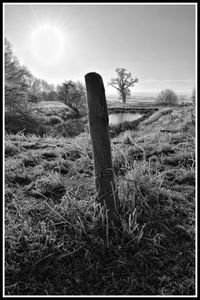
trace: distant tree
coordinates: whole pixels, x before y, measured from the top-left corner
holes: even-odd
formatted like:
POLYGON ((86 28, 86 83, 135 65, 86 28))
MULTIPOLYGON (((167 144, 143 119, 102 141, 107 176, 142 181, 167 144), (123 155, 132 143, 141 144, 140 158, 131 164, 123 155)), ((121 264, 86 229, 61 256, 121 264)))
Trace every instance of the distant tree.
POLYGON ((18 60, 16 56, 14 54, 12 50, 12 47, 10 43, 6 38, 5 40, 4 48, 5 52, 5 107, 10 111, 19 112, 23 113, 22 112, 28 109, 28 85, 27 80, 32 76, 29 70, 25 67, 20 65, 18 60))
POLYGON ((37 86, 37 78, 35 78, 32 74, 28 79, 27 77, 28 91, 28 101, 32 103, 37 103, 41 101, 41 96, 39 90, 37 86))
POLYGON ((42 79, 38 79, 39 81, 41 90, 47 92, 48 93, 54 90, 54 86, 51 84, 50 84, 46 81, 42 79))
POLYGON ((196 92, 195 88, 193 88, 192 93, 192 98, 191 96, 192 102, 195 106, 196 98, 196 92))
POLYGON ((176 94, 173 90, 169 89, 164 89, 166 90, 162 90, 159 94, 156 99, 157 104, 162 105, 176 105, 178 102, 178 98, 176 94))
POLYGON ((54 91, 50 91, 48 95, 48 101, 56 101, 58 98, 58 96, 56 92, 54 91))
POLYGON ((30 91, 34 94, 39 97, 40 95, 41 97, 42 90, 40 82, 40 79, 34 77, 32 83, 30 87, 30 91))
POLYGON ((67 81, 66 81, 57 88, 58 92, 58 99, 62 102, 64 103, 74 111, 77 117, 79 117, 82 109, 85 109, 86 105, 86 94, 84 85, 80 82, 79 81, 75 82, 71 80, 67 81))
POLYGON ((41 97, 41 101, 48 101, 49 99, 48 98, 49 92, 48 92, 44 90, 40 93, 41 97))
POLYGON ((135 83, 138 82, 138 78, 133 78, 131 73, 129 72, 124 68, 116 68, 115 72, 117 73, 117 77, 116 78, 112 78, 110 82, 107 84, 118 90, 121 100, 122 98, 123 103, 126 103, 127 96, 130 96, 131 92, 130 91, 130 87, 134 86, 135 83))
POLYGON ((46 81, 42 79, 37 78, 33 76, 32 76, 28 78, 27 83, 29 87, 28 86, 28 91, 29 101, 35 103, 39 102, 40 101, 52 101, 56 100, 56 96, 57 96, 54 85, 52 84, 50 84, 46 81))

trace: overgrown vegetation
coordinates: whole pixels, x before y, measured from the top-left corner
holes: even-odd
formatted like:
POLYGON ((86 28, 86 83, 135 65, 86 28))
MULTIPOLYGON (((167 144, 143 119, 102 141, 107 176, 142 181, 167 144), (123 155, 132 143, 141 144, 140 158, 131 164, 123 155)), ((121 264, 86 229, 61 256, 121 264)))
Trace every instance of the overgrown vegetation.
MULTIPOLYGON (((111 140, 114 166, 120 203, 120 217, 122 221, 122 228, 112 228, 108 230, 104 213, 95 202, 94 172, 91 143, 89 134, 85 132, 74 138, 66 138, 22 133, 5 135, 5 295, 148 295, 195 295, 195 289, 195 137, 194 106, 176 107, 166 113, 156 113, 133 128, 121 133, 111 140)), ((53 126, 63 126, 62 122, 58 123, 53 126)))
POLYGON ((21 111, 20 113, 12 112, 14 113, 8 112, 5 113, 5 128, 6 132, 10 134, 14 133, 23 132, 25 135, 30 134, 36 134, 42 136, 47 135, 54 136, 72 137, 77 135, 87 130, 87 118, 83 117, 77 118, 76 117, 73 112, 69 112, 69 110, 63 109, 56 109, 52 112, 49 110, 40 108, 42 109, 31 110, 24 113, 21 111))

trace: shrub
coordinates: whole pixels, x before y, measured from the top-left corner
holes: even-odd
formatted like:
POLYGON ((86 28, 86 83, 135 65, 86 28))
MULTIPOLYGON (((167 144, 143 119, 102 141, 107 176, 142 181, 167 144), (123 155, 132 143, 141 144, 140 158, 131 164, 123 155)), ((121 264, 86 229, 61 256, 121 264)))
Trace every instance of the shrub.
POLYGON ((64 103, 69 107, 72 109, 75 114, 75 115, 79 117, 82 110, 85 111, 86 107, 86 94, 84 85, 80 82, 74 82, 71 80, 67 81, 65 81, 65 82, 58 86, 58 99, 64 103))
POLYGON ((35 116, 29 112, 23 114, 11 113, 7 112, 5 115, 5 131, 9 133, 16 133, 22 131, 26 134, 31 133, 42 135, 46 132, 46 129, 43 123, 43 119, 35 116))
POLYGON ((60 124, 55 125, 52 130, 51 134, 55 136, 71 137, 76 136, 82 132, 84 132, 85 126, 82 120, 80 119, 71 119, 67 121, 60 124))
POLYGON ((63 108, 59 110, 59 114, 58 114, 61 118, 61 119, 65 121, 69 120, 71 115, 73 115, 73 113, 72 109, 71 109, 67 107, 68 108, 63 108))
POLYGON ((174 105, 178 103, 178 98, 174 91, 170 89, 165 89, 167 90, 162 90, 158 96, 157 96, 156 100, 157 104, 162 105, 174 105))

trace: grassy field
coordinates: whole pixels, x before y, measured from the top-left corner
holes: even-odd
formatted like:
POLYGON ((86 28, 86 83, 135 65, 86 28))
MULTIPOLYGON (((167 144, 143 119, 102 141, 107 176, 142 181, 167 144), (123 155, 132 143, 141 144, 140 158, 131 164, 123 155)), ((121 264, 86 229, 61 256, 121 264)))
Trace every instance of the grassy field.
POLYGON ((122 222, 122 228, 114 228, 108 229, 105 223, 105 216, 95 201, 94 170, 90 135, 86 132, 72 138, 16 134, 5 134, 5 295, 195 295, 195 114, 193 106, 160 109, 142 122, 134 129, 126 131, 111 139, 113 162, 120 202, 120 215, 122 222))
POLYGON ((67 106, 63 103, 59 101, 41 101, 35 105, 37 106, 35 107, 42 108, 48 108, 57 107, 62 107, 60 108, 65 107, 67 106))

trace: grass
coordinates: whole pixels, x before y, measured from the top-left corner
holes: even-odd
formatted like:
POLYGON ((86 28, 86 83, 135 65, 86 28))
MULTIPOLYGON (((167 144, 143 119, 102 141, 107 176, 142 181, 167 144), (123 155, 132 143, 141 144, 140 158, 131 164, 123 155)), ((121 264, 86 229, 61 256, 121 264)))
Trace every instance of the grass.
POLYGON ((94 172, 91 141, 88 132, 71 138, 17 134, 6 134, 5 139, 5 292, 6 296, 21 295, 126 295, 195 295, 195 176, 195 126, 191 111, 192 107, 175 107, 171 113, 160 114, 159 118, 152 115, 148 127, 144 120, 134 129, 130 129, 120 133, 111 140, 113 162, 120 204, 119 210, 122 223, 122 228, 113 227, 108 229, 104 212, 95 201, 96 194, 94 180, 94 172))
POLYGON ((173 112, 173 109, 171 108, 165 108, 163 109, 162 109, 155 113, 149 118, 145 121, 144 120, 143 124, 148 125, 155 122, 162 116, 165 114, 169 114, 173 112))
POLYGON ((5 143, 5 154, 6 158, 8 156, 13 156, 19 152, 19 148, 15 145, 11 143, 8 141, 5 143))

